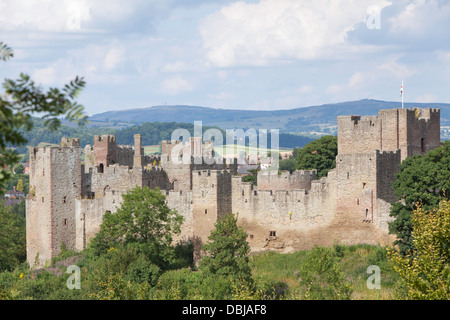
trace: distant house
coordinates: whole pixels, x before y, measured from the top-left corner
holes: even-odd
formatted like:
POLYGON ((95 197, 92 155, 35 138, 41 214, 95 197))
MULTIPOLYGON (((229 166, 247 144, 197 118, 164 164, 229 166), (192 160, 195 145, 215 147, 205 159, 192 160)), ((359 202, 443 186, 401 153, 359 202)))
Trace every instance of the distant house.
POLYGON ((29 161, 25 162, 27 163, 22 163, 22 164, 24 167, 24 174, 28 175, 30 174, 30 170, 29 161))
MULTIPOLYGON (((27 163, 21 163, 24 168, 24 170, 23 174, 29 175, 30 174, 30 170, 29 161, 25 162, 27 163)), ((12 170, 14 174, 16 174, 15 169, 13 166, 12 170)))
POLYGON ((8 199, 18 199, 25 198, 25 195, 23 191, 17 190, 16 191, 16 187, 14 185, 13 190, 8 190, 5 194, 5 198, 8 199))
POLYGON ((20 203, 23 198, 25 198, 25 193, 19 190, 16 190, 16 187, 13 187, 13 190, 8 190, 5 194, 4 196, 5 200, 5 206, 11 206, 15 204, 20 203))
POLYGON ((258 164, 254 165, 248 164, 240 164, 242 165, 238 165, 237 173, 244 176, 252 174, 250 171, 251 170, 258 170, 260 169, 260 165, 258 164))

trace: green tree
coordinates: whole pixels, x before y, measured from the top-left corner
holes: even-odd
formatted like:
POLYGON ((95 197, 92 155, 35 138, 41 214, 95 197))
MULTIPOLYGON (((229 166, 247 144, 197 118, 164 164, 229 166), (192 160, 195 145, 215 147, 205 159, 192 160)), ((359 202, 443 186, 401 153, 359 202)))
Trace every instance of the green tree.
POLYGON ((19 179, 16 187, 16 190, 21 191, 23 192, 24 190, 24 184, 22 179, 19 179))
POLYGON ((317 169, 318 178, 320 178, 327 175, 328 171, 336 167, 337 145, 337 136, 324 136, 319 139, 311 142, 298 151, 296 160, 297 162, 295 169, 298 170, 308 170, 317 169))
POLYGON ((175 258, 174 253, 174 248, 172 245, 173 235, 181 232, 180 228, 184 218, 174 210, 170 209, 165 202, 166 199, 159 189, 151 189, 147 187, 141 188, 137 186, 122 196, 123 200, 120 208, 118 208, 116 213, 105 212, 100 230, 92 240, 91 246, 97 254, 103 254, 112 247, 123 245, 124 246, 132 244, 138 246, 140 252, 145 254, 153 263, 163 270, 168 269, 175 258))
POLYGON ((216 224, 209 237, 209 241, 203 245, 202 249, 204 255, 200 263, 200 269, 206 273, 222 277, 228 277, 237 281, 243 281, 248 283, 252 283, 251 269, 248 256, 250 251, 250 247, 247 241, 247 234, 242 227, 238 227, 237 222, 237 217, 232 214, 228 214, 217 220, 216 224))
MULTIPOLYGON (((24 145, 27 141, 22 132, 24 131, 29 132, 33 127, 33 123, 31 115, 35 113, 41 114, 47 129, 55 130, 60 126, 61 122, 58 117, 62 116, 71 121, 78 121, 80 125, 86 122, 87 117, 84 113, 84 108, 75 101, 85 84, 83 78, 76 78, 61 89, 55 88, 50 88, 45 92, 31 80, 29 76, 22 73, 17 80, 6 79, 3 83, 4 93, 0 95, 0 192, 4 188, 6 183, 11 176, 10 168, 18 162, 20 157, 16 151, 9 148, 10 145, 20 146, 24 145)), ((14 56, 13 50, 5 44, 0 41, 0 60, 6 61, 14 56)))
POLYGON ((339 258, 331 248, 316 247, 311 251, 309 252, 305 261, 300 267, 299 271, 301 284, 305 292, 305 298, 315 300, 347 300, 351 298, 352 290, 346 282, 345 277, 339 266, 339 258))
POLYGON ((23 174, 24 172, 24 166, 20 163, 18 164, 14 167, 14 170, 15 174, 23 174))
POLYGON ((406 288, 402 292, 406 292, 407 298, 424 300, 429 299, 435 300, 438 299, 450 300, 450 201, 447 199, 440 202, 438 209, 430 210, 425 210, 420 207, 415 210, 411 218, 413 229, 412 233, 415 250, 410 252, 405 256, 391 247, 388 251, 388 257, 394 269, 402 278, 402 288, 406 288))
POLYGON ((242 179, 243 182, 250 182, 254 185, 257 185, 257 177, 259 170, 260 169, 251 169, 247 171, 251 173, 250 174, 243 176, 242 179))
POLYGON ((288 158, 280 161, 279 164, 279 169, 282 171, 289 171, 291 174, 294 170, 295 172, 296 163, 296 159, 292 156, 288 158))
POLYGON ((11 270, 18 265, 26 260, 26 244, 25 221, 25 215, 15 213, 12 207, 5 207, 3 201, 0 201, 0 272, 6 270, 11 270))
POLYGON ((5 185, 7 190, 12 190, 15 185, 16 189, 20 179, 21 181, 22 179, 23 187, 23 192, 26 194, 28 194, 29 188, 29 175, 23 174, 14 174, 16 175, 12 175, 12 176, 5 185))
POLYGON ((395 244, 399 246, 400 253, 405 255, 414 249, 412 233, 412 226, 411 217, 413 211, 420 207, 426 210, 430 210, 438 207, 439 203, 442 199, 448 198, 450 191, 450 141, 446 141, 444 145, 429 152, 425 156, 417 155, 405 159, 400 166, 399 172, 393 185, 394 193, 398 198, 398 202, 393 203, 390 215, 395 218, 389 225, 390 233, 397 236, 395 244))

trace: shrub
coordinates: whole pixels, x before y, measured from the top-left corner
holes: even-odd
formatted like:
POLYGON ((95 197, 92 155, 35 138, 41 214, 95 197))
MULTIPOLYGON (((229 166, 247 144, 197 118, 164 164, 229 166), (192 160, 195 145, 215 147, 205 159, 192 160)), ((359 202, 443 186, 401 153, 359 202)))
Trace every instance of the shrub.
POLYGON ((299 272, 301 284, 305 293, 304 297, 308 299, 319 300, 323 300, 327 299, 334 300, 345 300, 350 299, 352 291, 349 286, 345 283, 344 274, 341 272, 338 259, 332 249, 329 248, 315 247, 307 256, 304 264, 301 265, 299 272))

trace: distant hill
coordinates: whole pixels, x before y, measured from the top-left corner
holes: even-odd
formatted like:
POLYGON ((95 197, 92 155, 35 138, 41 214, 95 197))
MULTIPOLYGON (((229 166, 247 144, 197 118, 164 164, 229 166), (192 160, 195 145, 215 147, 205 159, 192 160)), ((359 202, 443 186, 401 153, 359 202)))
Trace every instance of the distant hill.
MULTIPOLYGON (((311 132, 334 133, 337 115, 376 115, 382 109, 389 109, 402 107, 399 102, 391 102, 376 100, 366 99, 363 100, 284 110, 265 111, 218 109, 206 107, 181 105, 167 106, 154 106, 146 108, 115 111, 109 111, 91 116, 90 120, 94 122, 105 122, 120 121, 134 123, 152 122, 156 121, 163 122, 176 122, 192 123, 196 121, 202 121, 205 126, 217 126, 224 129, 238 128, 271 129, 278 129, 282 132, 311 132)), ((405 108, 412 108, 417 107, 424 108, 428 107, 441 109, 441 126, 450 126, 450 104, 444 103, 405 103, 405 108)))

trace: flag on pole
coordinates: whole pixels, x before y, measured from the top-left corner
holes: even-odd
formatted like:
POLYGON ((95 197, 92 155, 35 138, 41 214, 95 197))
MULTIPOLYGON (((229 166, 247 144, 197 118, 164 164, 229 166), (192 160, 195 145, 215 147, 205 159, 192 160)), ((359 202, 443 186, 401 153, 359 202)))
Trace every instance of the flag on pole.
POLYGON ((404 108, 404 104, 403 89, 403 82, 402 80, 401 90, 400 91, 402 99, 402 110, 404 108))

